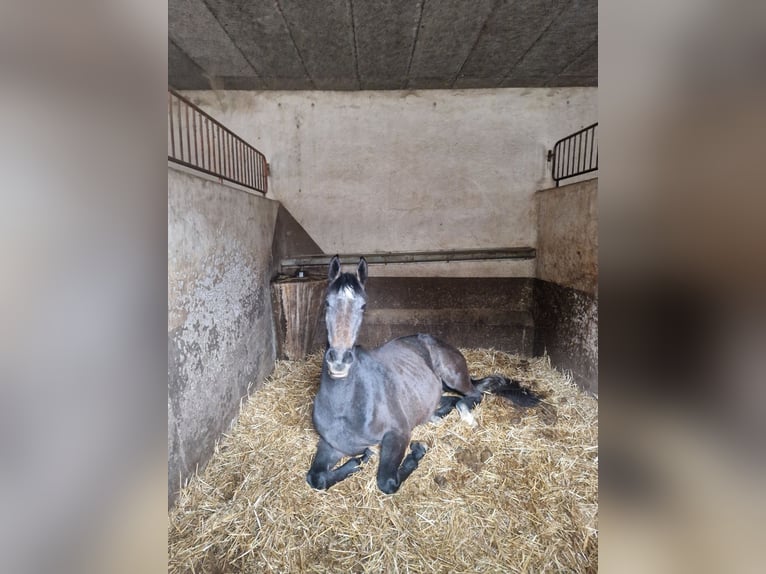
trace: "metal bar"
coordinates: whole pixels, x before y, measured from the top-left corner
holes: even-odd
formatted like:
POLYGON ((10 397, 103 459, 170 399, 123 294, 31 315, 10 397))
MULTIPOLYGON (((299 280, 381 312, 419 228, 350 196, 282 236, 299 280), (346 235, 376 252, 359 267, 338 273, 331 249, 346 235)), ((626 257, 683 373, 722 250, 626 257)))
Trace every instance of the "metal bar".
POLYGON ((231 135, 227 133, 226 135, 227 139, 227 146, 228 168, 228 174, 229 178, 236 181, 234 165, 235 165, 235 161, 233 145, 233 139, 231 135))
MULTIPOLYGON (((368 264, 418 263, 433 262, 466 261, 507 259, 521 260, 532 259, 536 257, 536 249, 531 247, 517 247, 513 248, 507 248, 476 250, 428 251, 375 253, 367 254, 358 253, 338 255, 342 264, 356 264, 360 257, 364 256, 368 264)), ((323 267, 328 264, 330 256, 326 254, 314 254, 281 259, 281 269, 301 267, 323 267)))
POLYGON ((203 135, 203 157, 204 161, 202 167, 209 170, 211 166, 210 159, 210 150, 209 123, 207 119, 203 117, 202 120, 204 124, 203 135))
POLYGON ((217 157, 217 164, 216 171, 221 174, 223 174, 223 153, 220 127, 216 125, 216 132, 217 148, 218 152, 217 157))
POLYGON ((198 136, 196 115, 193 111, 192 115, 193 127, 195 147, 195 163, 199 163, 199 155, 198 136))
POLYGON ((596 129, 599 123, 595 123, 571 134, 557 141, 553 147, 551 174, 557 188, 561 180, 598 170, 598 150, 596 140, 596 129))
POLYGON ((185 123, 184 128, 185 126, 186 142, 186 148, 188 156, 188 161, 191 163, 192 154, 191 149, 191 139, 190 128, 189 111, 189 107, 185 107, 185 123))
POLYGON ((257 182, 256 177, 256 167, 257 155, 254 151, 250 151, 249 155, 250 167, 250 179, 252 186, 256 186, 257 182))
POLYGON ((171 151, 171 156, 175 158, 175 139, 173 117, 173 97, 170 91, 168 95, 169 115, 170 129, 171 151))
POLYGON ((183 150, 182 125, 182 115, 180 101, 177 109, 177 113, 179 136, 179 155, 175 157, 182 159, 183 157, 183 150))
POLYGON ((169 147, 168 160, 250 188, 265 194, 267 181, 263 168, 266 164, 263 154, 189 101, 172 90, 168 90, 168 111, 169 147))
POLYGON ((238 160, 237 163, 237 175, 238 179, 244 182, 245 180, 243 174, 244 168, 242 147, 241 143, 237 140, 235 140, 236 156, 238 160))
POLYGON ((257 180, 259 187, 263 188, 263 162, 262 157, 258 154, 256 165, 257 180))

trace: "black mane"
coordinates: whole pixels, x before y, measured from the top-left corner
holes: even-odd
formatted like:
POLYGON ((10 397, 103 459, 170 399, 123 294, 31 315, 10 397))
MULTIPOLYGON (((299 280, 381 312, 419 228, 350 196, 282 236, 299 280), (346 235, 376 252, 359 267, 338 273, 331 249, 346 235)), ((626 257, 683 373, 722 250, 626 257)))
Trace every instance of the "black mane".
POLYGON ((364 289, 355 274, 346 272, 340 274, 330 285, 328 289, 329 292, 334 294, 345 288, 352 288, 356 295, 364 295, 364 289))

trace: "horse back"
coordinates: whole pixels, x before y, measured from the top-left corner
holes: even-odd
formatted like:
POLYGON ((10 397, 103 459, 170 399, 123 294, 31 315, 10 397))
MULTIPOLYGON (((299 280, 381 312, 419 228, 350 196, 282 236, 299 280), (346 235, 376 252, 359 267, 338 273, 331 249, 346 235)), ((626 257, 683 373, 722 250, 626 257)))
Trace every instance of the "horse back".
POLYGON ((474 391, 465 358, 457 348, 431 335, 420 333, 395 339, 388 344, 395 343, 399 345, 405 345, 419 353, 435 375, 445 386, 462 394, 468 394, 474 391))
POLYGON ((434 371, 430 356, 426 348, 412 337, 405 337, 392 340, 370 352, 371 356, 386 369, 386 400, 403 410, 411 428, 428 421, 438 405, 442 392, 441 379, 434 371))

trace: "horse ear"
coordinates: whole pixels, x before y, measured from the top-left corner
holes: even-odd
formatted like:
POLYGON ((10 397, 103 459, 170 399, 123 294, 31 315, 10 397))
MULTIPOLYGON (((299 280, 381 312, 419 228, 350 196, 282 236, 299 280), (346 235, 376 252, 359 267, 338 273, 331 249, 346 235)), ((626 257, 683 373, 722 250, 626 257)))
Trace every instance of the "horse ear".
POLYGON ((368 265, 364 257, 360 257, 360 258, 357 270, 357 277, 362 286, 366 283, 368 276, 368 265))
POLYGON ((340 260, 337 254, 331 259, 329 266, 328 277, 328 281, 331 282, 338 278, 341 272, 341 265, 340 260))

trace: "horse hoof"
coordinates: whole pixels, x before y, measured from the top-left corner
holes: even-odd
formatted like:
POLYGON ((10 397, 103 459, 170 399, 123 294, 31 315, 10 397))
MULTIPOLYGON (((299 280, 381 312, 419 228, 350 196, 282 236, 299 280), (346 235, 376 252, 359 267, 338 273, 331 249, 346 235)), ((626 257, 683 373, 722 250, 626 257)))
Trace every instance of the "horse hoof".
POLYGON ((475 429, 478 425, 478 423, 470 410, 466 405, 462 403, 458 403, 457 408, 461 419, 471 427, 475 429))
POLYGON ((325 477, 309 473, 306 477, 307 482, 313 489, 320 490, 326 490, 327 488, 325 477))
POLYGON ((383 480, 378 480, 378 487, 383 493, 388 494, 392 494, 398 491, 400 486, 400 482, 395 478, 390 478, 383 480))
POLYGON ((410 447, 413 456, 416 461, 418 461, 424 456, 428 449, 428 448, 424 443, 418 442, 413 442, 410 447))
POLYGON ((374 454, 372 450, 368 448, 367 447, 361 456, 358 460, 360 464, 365 463, 370 459, 373 455, 374 454))

